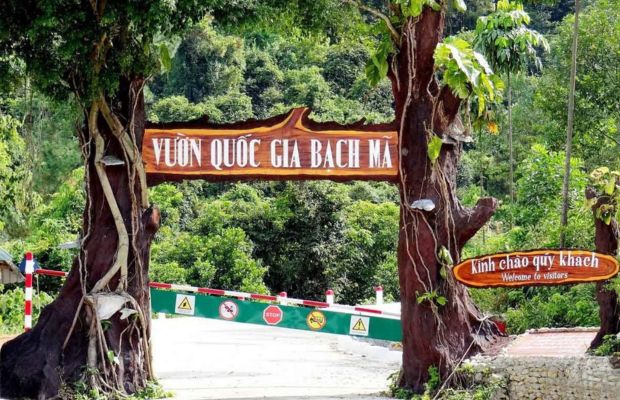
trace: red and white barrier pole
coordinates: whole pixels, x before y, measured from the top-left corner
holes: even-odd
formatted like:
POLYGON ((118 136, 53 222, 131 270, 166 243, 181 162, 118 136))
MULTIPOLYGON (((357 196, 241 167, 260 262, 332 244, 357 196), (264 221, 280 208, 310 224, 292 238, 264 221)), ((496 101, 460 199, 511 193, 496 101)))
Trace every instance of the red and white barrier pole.
POLYGON ((287 305, 287 292, 283 291, 276 297, 278 303, 283 305, 287 305))
MULTIPOLYGON (((281 295, 277 296, 260 294, 256 294, 218 289, 195 287, 184 285, 154 282, 150 282, 149 286, 152 288, 199 293, 208 295, 232 297, 242 300, 259 300, 276 302, 283 300, 289 305, 298 305, 317 308, 330 308, 336 310, 343 310, 347 312, 374 314, 396 317, 400 317, 400 313, 390 312, 358 306, 343 305, 332 303, 317 301, 292 298, 286 297, 284 300, 281 295)), ((331 289, 326 292, 327 300, 333 300, 334 293, 331 289)))
POLYGON ((325 294, 326 296, 326 303, 333 306, 335 297, 334 295, 334 291, 332 289, 328 289, 325 294))
POLYGON ((383 290, 382 286, 377 286, 376 288, 375 286, 376 298, 376 305, 380 305, 384 304, 383 290))
POLYGON ((32 327, 32 305, 33 283, 34 265, 33 256, 31 252, 27 252, 25 255, 26 262, 25 263, 25 304, 24 323, 24 327, 25 331, 29 331, 32 327))

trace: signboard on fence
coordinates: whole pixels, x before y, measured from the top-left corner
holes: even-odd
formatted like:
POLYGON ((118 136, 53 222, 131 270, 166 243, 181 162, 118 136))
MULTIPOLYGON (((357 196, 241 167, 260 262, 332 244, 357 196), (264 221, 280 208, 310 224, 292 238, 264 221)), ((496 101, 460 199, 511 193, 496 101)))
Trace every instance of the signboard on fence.
POLYGON ((453 268, 455 279, 468 286, 480 288, 570 284, 606 280, 618 274, 619 268, 618 262, 613 256, 582 250, 538 250, 534 251, 492 254, 466 260, 453 268))
POLYGON ((344 335, 362 336, 375 339, 390 341, 402 341, 401 321, 399 319, 359 315, 313 308, 282 305, 275 305, 267 303, 245 301, 201 294, 193 295, 151 288, 151 302, 152 312, 157 312, 186 315, 260 325, 344 335))
POLYGON ((253 178, 280 179, 395 180, 398 173, 398 137, 396 129, 387 124, 369 125, 341 125, 333 123, 317 123, 308 118, 309 110, 305 108, 291 110, 288 114, 262 121, 249 121, 227 125, 215 125, 200 121, 151 125, 145 131, 142 149, 142 157, 150 181, 198 178, 215 180, 253 178))

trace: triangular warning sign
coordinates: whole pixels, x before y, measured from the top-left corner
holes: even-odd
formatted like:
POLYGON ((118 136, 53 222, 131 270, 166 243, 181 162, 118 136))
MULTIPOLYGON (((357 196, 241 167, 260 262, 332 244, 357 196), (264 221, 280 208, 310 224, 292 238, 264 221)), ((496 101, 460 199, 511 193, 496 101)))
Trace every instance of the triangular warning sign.
POLYGON ((363 322, 361 318, 354 324, 354 325, 352 329, 354 331, 364 332, 366 331, 366 327, 363 322))
POLYGON ((177 308, 182 310, 186 310, 191 311, 192 309, 192 307, 187 297, 185 297, 181 302, 177 308))

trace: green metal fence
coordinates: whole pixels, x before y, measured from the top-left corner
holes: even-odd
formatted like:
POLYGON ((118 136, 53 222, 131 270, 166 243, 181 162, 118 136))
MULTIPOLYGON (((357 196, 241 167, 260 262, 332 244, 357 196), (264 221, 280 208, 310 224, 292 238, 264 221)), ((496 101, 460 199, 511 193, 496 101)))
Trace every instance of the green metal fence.
POLYGON ((230 298, 170 291, 151 288, 151 306, 153 312, 183 315, 262 325, 268 325, 276 327, 335 334, 357 336, 389 341, 402 341, 401 320, 363 315, 342 313, 313 308, 282 305, 278 304, 244 301, 230 298))

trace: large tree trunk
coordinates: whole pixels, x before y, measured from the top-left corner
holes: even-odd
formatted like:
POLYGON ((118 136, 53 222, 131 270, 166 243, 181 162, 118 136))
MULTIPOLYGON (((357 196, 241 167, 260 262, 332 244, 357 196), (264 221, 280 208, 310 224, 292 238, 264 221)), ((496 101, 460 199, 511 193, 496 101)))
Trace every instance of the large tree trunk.
POLYGON ((427 7, 417 21, 410 19, 403 27, 399 53, 392 59, 389 76, 392 82, 400 137, 401 163, 400 179, 401 215, 398 256, 402 311, 401 315, 403 330, 403 366, 399 385, 419 393, 423 392, 430 366, 438 368, 443 378, 447 377, 455 365, 464 357, 480 351, 485 344, 495 339, 499 332, 494 324, 484 318, 472 302, 465 287, 455 281, 448 262, 439 255, 443 246, 448 250, 454 262, 458 262, 463 245, 492 217, 497 205, 496 199, 482 198, 473 210, 462 208, 456 196, 457 164, 462 147, 458 139, 462 127, 458 114, 461 101, 447 87, 441 88, 435 78, 433 52, 442 36, 444 15, 427 7), (427 156, 428 142, 435 134, 444 141, 439 159, 433 164, 427 156), (413 201, 430 198, 436 207, 430 211, 411 207, 413 201), (420 302, 416 298, 426 293, 434 293, 447 299, 445 306, 432 299, 420 302))
POLYGON ((80 134, 86 162, 85 175, 87 199, 84 215, 83 236, 81 250, 57 299, 43 310, 36 327, 2 346, 0 357, 0 396, 6 398, 50 398, 64 392, 63 384, 70 385, 78 379, 86 379, 91 386, 101 388, 103 392, 120 392, 131 393, 144 387, 148 379, 152 377, 149 343, 150 300, 148 286, 148 269, 150 244, 159 224, 159 213, 147 206, 142 163, 139 150, 144 128, 144 105, 141 79, 123 80, 118 98, 111 100, 101 97, 95 100, 85 112, 87 121, 80 134), (97 312, 105 304, 112 308, 113 315, 109 317, 97 312), (124 308, 126 313, 135 310, 134 314, 122 320, 119 310, 124 308), (109 301, 110 297, 119 302, 115 306, 109 301))
MULTIPOLYGON (((602 343, 604 336, 620 333, 620 306, 618 294, 615 290, 606 287, 608 281, 596 283, 597 295, 597 300, 599 305, 600 329, 589 347, 596 348, 602 343)), ((600 219, 596 217, 596 210, 600 207, 608 202, 608 198, 602 196, 592 208, 594 216, 595 226, 595 247, 597 252, 614 256, 617 256, 620 234, 620 229, 616 219, 612 217, 611 224, 607 225, 600 219)), ((586 197, 589 199, 595 198, 596 194, 593 189, 586 190, 586 197)))

